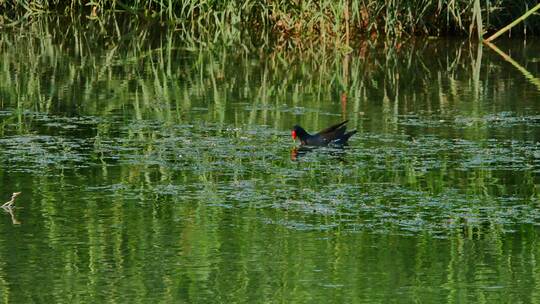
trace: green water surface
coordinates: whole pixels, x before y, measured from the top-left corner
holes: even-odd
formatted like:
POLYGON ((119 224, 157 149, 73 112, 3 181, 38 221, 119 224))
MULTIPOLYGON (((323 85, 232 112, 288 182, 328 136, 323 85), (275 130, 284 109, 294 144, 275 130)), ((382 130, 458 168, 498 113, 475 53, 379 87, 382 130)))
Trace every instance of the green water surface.
POLYGON ((172 31, 128 31, 120 36, 108 36, 96 28, 63 27, 58 24, 36 23, 31 29, 3 31, 0 40, 0 203, 9 200, 12 192, 22 191, 13 208, 0 211, 0 303, 535 303, 540 302, 540 209, 539 205, 540 135, 540 44, 521 40, 496 42, 500 48, 522 66, 518 68, 487 47, 463 40, 410 40, 402 44, 358 42, 348 54, 336 49, 253 51, 234 46, 192 48, 172 31), (290 128, 297 123, 312 132, 346 119, 349 128, 359 130, 345 149, 319 149, 303 153, 291 139, 290 128))

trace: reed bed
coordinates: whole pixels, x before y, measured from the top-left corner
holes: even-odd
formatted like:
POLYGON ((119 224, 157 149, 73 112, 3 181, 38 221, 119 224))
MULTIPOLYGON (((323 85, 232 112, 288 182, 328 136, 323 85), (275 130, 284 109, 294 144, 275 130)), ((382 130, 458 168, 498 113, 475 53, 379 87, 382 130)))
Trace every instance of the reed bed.
MULTIPOLYGON (((231 0, 217 1, 204 0, 200 1, 149 0, 145 1, 108 1, 100 0, 89 2, 77 0, 65 1, 54 0, 26 1, 0 1, 0 26, 13 26, 45 14, 67 16, 74 18, 82 16, 85 23, 106 24, 112 18, 124 18, 138 22, 150 22, 174 29, 199 46, 217 42, 234 43, 252 41, 255 46, 267 45, 280 48, 327 44, 349 45, 350 40, 380 37, 389 37, 400 38, 419 35, 430 36, 453 35, 463 35, 480 36, 485 32, 491 32, 508 23, 536 4, 535 0, 516 1, 506 0, 475 1, 463 0, 446 1, 438 0, 385 1, 377 0, 350 0, 296 1, 260 0, 238 1, 231 0)), ((512 35, 537 33, 540 20, 533 17, 515 28, 512 35)))

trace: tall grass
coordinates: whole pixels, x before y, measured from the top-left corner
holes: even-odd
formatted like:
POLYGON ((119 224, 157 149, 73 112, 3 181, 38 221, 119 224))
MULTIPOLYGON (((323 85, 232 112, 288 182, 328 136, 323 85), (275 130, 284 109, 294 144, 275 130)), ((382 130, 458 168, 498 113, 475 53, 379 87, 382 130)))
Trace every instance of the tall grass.
MULTIPOLYGON (((349 40, 357 40, 363 37, 405 37, 413 35, 471 35, 473 28, 478 28, 478 32, 496 30, 519 16, 537 2, 533 0, 520 1, 502 0, 479 1, 459 0, 452 1, 432 0, 414 0, 408 1, 386 0, 348 0, 296 1, 260 0, 238 1, 231 0, 217 1, 204 0, 166 1, 162 0, 134 1, 126 2, 100 0, 88 2, 78 0, 64 1, 55 0, 25 1, 0 1, 0 26, 13 25, 25 20, 32 20, 37 15, 50 14, 66 16, 85 16, 85 22, 101 22, 110 19, 112 14, 119 18, 126 17, 140 21, 153 21, 182 33, 200 45, 218 41, 230 43, 255 39, 255 45, 266 45, 270 39, 273 46, 281 47, 318 45, 322 42, 333 44, 348 44, 349 40)), ((540 20, 536 18, 530 18, 513 32, 522 33, 536 33, 540 20)))

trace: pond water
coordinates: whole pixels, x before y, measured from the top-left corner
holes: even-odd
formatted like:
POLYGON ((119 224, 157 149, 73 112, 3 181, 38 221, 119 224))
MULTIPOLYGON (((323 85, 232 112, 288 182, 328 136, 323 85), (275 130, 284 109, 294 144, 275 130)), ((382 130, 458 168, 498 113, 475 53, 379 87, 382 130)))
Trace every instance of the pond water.
POLYGON ((137 32, 120 40, 93 29, 68 28, 39 23, 23 31, 6 31, 0 38, 0 199, 8 201, 12 193, 20 191, 13 208, 0 211, 0 297, 4 303, 138 303, 418 303, 511 303, 540 301, 540 232, 539 183, 540 161, 540 43, 498 40, 497 46, 515 61, 509 62, 491 48, 461 40, 411 40, 401 44, 359 42, 348 55, 336 50, 253 52, 240 47, 213 47, 194 49, 173 32, 137 32), (290 128, 297 123, 312 132, 347 119, 349 128, 358 130, 345 149, 319 149, 303 153, 291 139, 290 128))

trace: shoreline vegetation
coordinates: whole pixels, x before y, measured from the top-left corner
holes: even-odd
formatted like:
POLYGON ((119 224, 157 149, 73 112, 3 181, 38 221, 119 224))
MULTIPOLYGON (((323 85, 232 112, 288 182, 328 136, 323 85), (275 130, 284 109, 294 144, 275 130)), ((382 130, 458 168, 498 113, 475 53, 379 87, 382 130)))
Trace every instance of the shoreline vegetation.
MULTIPOLYGON (((99 0, 88 2, 77 0, 65 1, 53 0, 31 1, 0 1, 0 28, 18 28, 45 16, 66 17, 81 23, 96 23, 106 31, 112 31, 117 21, 145 23, 177 32, 198 46, 206 46, 219 42, 230 45, 248 41, 251 47, 292 48, 307 48, 320 45, 332 45, 344 48, 358 40, 395 39, 401 40, 416 36, 432 37, 447 36, 467 36, 480 39, 485 33, 493 33, 517 18, 537 4, 536 0, 515 1, 507 0, 479 1, 461 0, 448 1, 422 0, 403 1, 391 0, 336 0, 302 1, 257 0, 239 1, 232 0, 216 1, 193 1, 156 0, 124 2, 99 0)), ((537 35, 540 23, 540 18, 533 16, 515 27, 506 35, 515 36, 537 35)))

